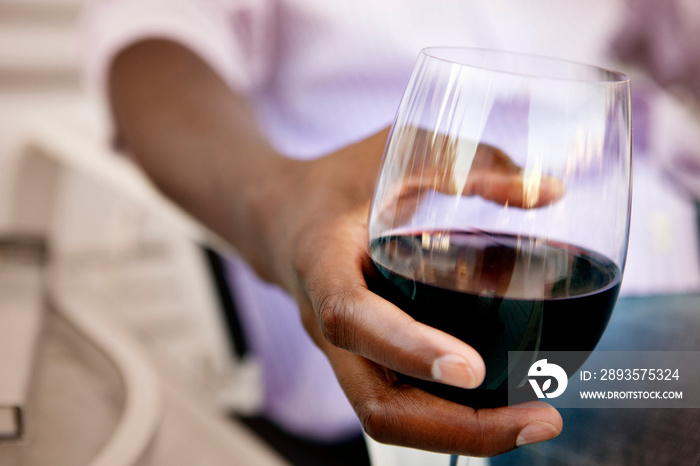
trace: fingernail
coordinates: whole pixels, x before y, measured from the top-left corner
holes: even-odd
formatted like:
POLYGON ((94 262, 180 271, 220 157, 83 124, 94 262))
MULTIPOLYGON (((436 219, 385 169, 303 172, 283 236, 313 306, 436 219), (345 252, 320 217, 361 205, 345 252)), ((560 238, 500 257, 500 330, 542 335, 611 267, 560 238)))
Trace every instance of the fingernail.
POLYGON ((474 388, 479 385, 475 379, 473 371, 471 367, 463 357, 456 355, 447 355, 441 357, 434 361, 431 371, 433 379, 439 382, 450 385, 463 388, 474 388))
POLYGON ((555 426, 549 423, 541 421, 535 421, 526 425, 519 434, 516 441, 516 445, 519 447, 526 445, 543 442, 559 435, 561 431, 555 426))
POLYGON ((565 185, 561 180, 551 177, 546 177, 542 179, 540 187, 543 196, 547 197, 550 202, 557 200, 563 196, 566 190, 565 185))

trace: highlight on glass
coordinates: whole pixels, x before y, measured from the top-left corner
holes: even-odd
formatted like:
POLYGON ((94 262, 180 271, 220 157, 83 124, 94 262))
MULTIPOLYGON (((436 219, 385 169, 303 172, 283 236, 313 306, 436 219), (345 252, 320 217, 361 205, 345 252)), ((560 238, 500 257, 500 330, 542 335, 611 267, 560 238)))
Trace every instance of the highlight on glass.
POLYGON ((622 74, 587 65, 537 56, 490 50, 445 47, 422 50, 393 123, 370 212, 368 251, 378 273, 369 281, 370 287, 418 320, 456 336, 475 348, 486 361, 486 379, 478 389, 465 390, 405 377, 406 381, 439 395, 477 408, 507 405, 508 377, 523 377, 508 362, 508 351, 593 351, 606 327, 618 296, 628 245, 631 191, 631 120, 629 79, 622 74))

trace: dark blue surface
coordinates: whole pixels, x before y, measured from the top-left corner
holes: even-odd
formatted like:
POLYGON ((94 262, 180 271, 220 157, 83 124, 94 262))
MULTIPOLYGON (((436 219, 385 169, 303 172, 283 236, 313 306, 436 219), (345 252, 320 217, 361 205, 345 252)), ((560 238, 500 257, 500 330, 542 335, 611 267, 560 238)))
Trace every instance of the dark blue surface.
MULTIPOLYGON (((564 430, 558 438, 541 444, 528 446, 492 459, 493 466, 633 465, 659 465, 700 466, 700 409, 670 409, 572 409, 560 410, 564 421, 564 430)), ((612 351, 700 351, 700 294, 658 296, 647 298, 625 298, 619 300, 607 329, 597 349, 612 351)), ((700 372, 700 360, 693 369, 700 372)))

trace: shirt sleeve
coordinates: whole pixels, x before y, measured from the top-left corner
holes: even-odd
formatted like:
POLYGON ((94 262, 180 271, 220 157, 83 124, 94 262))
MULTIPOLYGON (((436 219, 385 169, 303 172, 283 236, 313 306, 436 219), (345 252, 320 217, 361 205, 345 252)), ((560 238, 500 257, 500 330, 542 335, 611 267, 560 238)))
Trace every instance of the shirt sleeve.
POLYGON ((272 10, 270 2, 263 1, 235 0, 97 0, 89 3, 82 14, 82 53, 84 78, 89 89, 105 97, 109 68, 114 57, 127 46, 144 39, 156 38, 173 40, 189 48, 203 60, 231 86, 244 93, 250 92, 264 79, 270 65, 274 40, 268 27, 272 10))

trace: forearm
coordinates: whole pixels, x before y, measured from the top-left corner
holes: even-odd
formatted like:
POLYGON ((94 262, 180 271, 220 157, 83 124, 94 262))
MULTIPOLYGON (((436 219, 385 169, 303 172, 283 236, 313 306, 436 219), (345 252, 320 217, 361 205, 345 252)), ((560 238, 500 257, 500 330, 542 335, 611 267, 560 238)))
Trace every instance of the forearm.
POLYGON ((183 47, 171 42, 153 40, 134 44, 116 57, 110 74, 110 100, 116 126, 131 155, 164 193, 234 245, 265 279, 276 281, 275 272, 269 269, 270 259, 265 257, 265 240, 274 226, 270 224, 276 217, 275 212, 298 171, 297 163, 278 154, 266 140, 257 126, 253 113, 244 100, 229 88, 203 61, 183 47))

